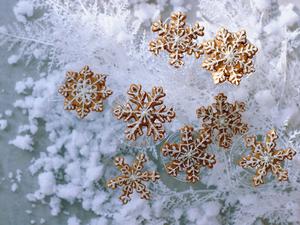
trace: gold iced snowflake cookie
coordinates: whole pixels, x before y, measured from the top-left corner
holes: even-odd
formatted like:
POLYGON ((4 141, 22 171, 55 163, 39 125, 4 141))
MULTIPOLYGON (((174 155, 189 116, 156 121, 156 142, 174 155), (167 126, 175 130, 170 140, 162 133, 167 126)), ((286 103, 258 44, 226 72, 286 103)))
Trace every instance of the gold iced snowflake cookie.
POLYGON ((220 147, 226 148, 230 147, 232 143, 232 139, 233 135, 246 133, 248 130, 248 125, 241 121, 241 113, 245 111, 245 102, 237 102, 237 101, 232 104, 227 102, 227 97, 223 93, 219 93, 215 98, 216 102, 206 108, 202 106, 196 112, 198 118, 202 118, 202 128, 210 131, 211 135, 213 135, 214 130, 217 130, 218 142, 220 147))
POLYGON ((275 130, 270 130, 267 134, 265 139, 265 143, 257 140, 256 136, 247 136, 245 139, 245 143, 246 147, 251 147, 251 151, 250 155, 244 157, 240 160, 239 165, 244 168, 252 168, 256 169, 256 174, 253 178, 253 182, 254 186, 257 186, 264 183, 263 179, 270 171, 277 177, 279 181, 284 181, 288 180, 288 171, 282 168, 282 163, 285 159, 292 160, 296 153, 293 149, 289 148, 285 149, 276 149, 276 140, 279 138, 275 130))
POLYGON ((214 154, 210 154, 206 152, 207 147, 211 142, 211 138, 209 130, 204 130, 200 133, 199 138, 195 139, 193 137, 193 127, 188 126, 184 126, 181 130, 181 142, 173 144, 167 143, 162 147, 161 151, 164 156, 169 156, 173 159, 166 166, 167 173, 172 176, 177 176, 179 172, 184 171, 186 174, 186 181, 194 183, 200 179, 199 176, 200 168, 205 167, 212 168, 216 162, 214 154))
POLYGON ((99 112, 103 111, 103 100, 112 94, 112 91, 106 88, 106 76, 102 74, 96 74, 90 70, 88 66, 86 66, 79 72, 75 72, 71 71, 67 72, 65 82, 59 89, 59 93, 65 97, 64 104, 64 109, 70 111, 75 110, 80 118, 83 118, 88 115, 89 112, 94 111, 99 112))
POLYGON ((144 167, 144 163, 147 161, 144 154, 139 154, 131 167, 125 163, 124 158, 120 157, 115 158, 115 163, 116 167, 120 170, 122 174, 115 178, 108 181, 107 185, 109 188, 116 189, 118 186, 123 187, 121 196, 119 197, 123 204, 127 203, 131 200, 130 196, 135 189, 137 193, 139 193, 142 199, 150 199, 150 192, 143 183, 145 181, 149 181, 156 182, 160 177, 158 173, 154 171, 141 171, 144 167))
POLYGON ((166 97, 162 87, 153 87, 151 92, 147 92, 143 91, 141 85, 132 84, 129 89, 128 93, 129 99, 126 105, 118 105, 115 107, 113 112, 117 119, 121 119, 128 123, 127 127, 125 131, 126 138, 129 140, 136 140, 136 138, 144 134, 143 129, 145 126, 147 131, 147 136, 152 136, 155 141, 162 139, 165 135, 165 129, 163 123, 167 122, 171 122, 175 117, 175 113, 173 108, 167 108, 163 103, 162 97, 166 97))
POLYGON ((202 67, 208 70, 212 73, 213 80, 217 84, 225 82, 226 80, 235 85, 239 85, 243 75, 251 73, 255 71, 252 61, 252 59, 258 50, 257 47, 248 42, 246 35, 246 31, 242 30, 238 32, 234 33, 229 32, 226 28, 221 28, 217 33, 216 38, 203 43, 203 47, 206 57, 202 64, 202 67))
POLYGON ((164 23, 160 20, 153 23, 151 28, 153 32, 158 32, 158 39, 154 40, 149 43, 149 50, 157 56, 161 50, 166 50, 169 54, 169 64, 177 68, 178 68, 184 65, 184 61, 183 60, 184 54, 190 55, 194 54, 198 59, 203 52, 202 45, 197 43, 196 40, 199 36, 204 36, 204 28, 198 22, 192 27, 186 25, 186 15, 181 12, 174 12, 171 14, 170 23, 168 24, 164 23))

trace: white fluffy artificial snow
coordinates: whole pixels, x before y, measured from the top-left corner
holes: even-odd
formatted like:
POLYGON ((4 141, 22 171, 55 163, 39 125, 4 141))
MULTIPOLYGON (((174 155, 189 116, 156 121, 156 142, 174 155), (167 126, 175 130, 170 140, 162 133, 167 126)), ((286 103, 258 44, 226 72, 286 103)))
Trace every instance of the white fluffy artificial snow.
MULTIPOLYGON (((41 72, 35 76, 31 75, 16 83, 15 90, 20 96, 13 106, 26 112, 28 122, 20 125, 15 139, 8 142, 19 148, 30 151, 39 139, 38 131, 42 129, 47 133, 49 143, 31 163, 29 170, 37 179, 37 188, 26 196, 30 202, 47 202, 53 216, 63 212, 62 202, 78 203, 81 209, 95 213, 87 225, 125 224, 189 224, 210 225, 227 224, 246 225, 259 224, 261 219, 278 224, 299 223, 300 193, 300 121, 299 117, 300 81, 299 71, 300 19, 297 10, 293 5, 279 6, 276 0, 222 0, 172 1, 160 0, 148 2, 136 0, 87 1, 59 0, 45 1, 41 0, 25 1, 21 0, 14 9, 17 20, 21 22, 17 25, 1 27, 0 32, 1 42, 20 49, 7 60, 12 64, 22 59, 25 63, 36 62, 41 72), (245 101, 247 109, 242 118, 250 125, 250 132, 262 134, 274 127, 280 131, 282 147, 292 146, 298 153, 295 160, 286 164, 290 177, 289 182, 279 183, 273 181, 256 189, 251 186, 251 174, 240 176, 242 170, 236 164, 243 149, 235 147, 226 152, 213 145, 208 149, 216 154, 217 165, 210 171, 201 171, 201 184, 191 186, 179 180, 167 177, 157 148, 147 148, 136 143, 129 143, 124 140, 124 125, 112 116, 112 106, 125 100, 127 91, 131 83, 141 83, 144 89, 150 91, 153 86, 162 86, 166 93, 165 104, 175 107, 176 120, 166 127, 169 135, 185 124, 191 124, 199 129, 200 123, 196 116, 196 108, 212 104, 217 93, 224 92, 231 101, 245 101), (212 39, 221 25, 234 32, 245 28, 249 40, 259 49, 254 62, 256 72, 242 80, 238 87, 227 84, 214 86, 210 73, 201 68, 201 61, 186 56, 184 68, 176 70, 168 65, 167 55, 153 56, 148 50, 148 42, 156 36, 150 32, 150 22, 160 17, 165 20, 171 11, 180 9, 188 14, 188 22, 194 23, 197 19, 205 28, 205 34, 201 41, 212 39), (63 109, 63 97, 56 92, 64 80, 66 71, 79 71, 86 63, 95 72, 108 74, 107 84, 115 93, 105 101, 104 113, 91 113, 83 120, 78 119, 75 112, 68 112, 63 109), (106 188, 106 181, 116 175, 117 171, 113 164, 113 158, 121 154, 129 160, 139 151, 147 152, 150 170, 158 170, 163 174, 159 183, 150 186, 152 201, 141 200, 135 193, 127 206, 122 206, 118 198, 120 190, 113 191, 106 188), (35 10, 43 13, 39 18, 33 18, 35 10)), ((68 220, 68 225, 83 225, 82 218, 71 216, 68 220)), ((235 138, 233 143, 238 143, 241 139, 235 138)))
POLYGON ((75 216, 71 217, 70 217, 67 222, 68 225, 80 225, 80 220, 75 216))
POLYGON ((5 120, 1 119, 0 122, 0 130, 4 130, 7 126, 7 120, 5 120))
POLYGON ((32 144, 33 146, 33 141, 31 136, 29 135, 19 135, 13 140, 9 141, 9 144, 13 145, 23 150, 25 150, 32 151, 33 149, 32 144))
POLYGON ((27 19, 33 16, 34 8, 32 2, 33 1, 25 0, 20 0, 13 9, 15 15, 17 20, 24 23, 28 20, 27 19))

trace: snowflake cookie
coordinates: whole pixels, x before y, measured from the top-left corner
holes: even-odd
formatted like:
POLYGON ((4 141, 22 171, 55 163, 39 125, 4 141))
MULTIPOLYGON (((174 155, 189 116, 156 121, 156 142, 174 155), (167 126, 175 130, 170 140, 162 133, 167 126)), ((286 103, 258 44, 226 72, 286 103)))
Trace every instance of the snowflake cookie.
POLYGON ((169 64, 177 68, 178 68, 184 65, 183 57, 185 53, 189 55, 194 54, 197 59, 203 53, 202 45, 197 43, 196 40, 199 36, 204 36, 204 27, 200 26, 198 22, 192 27, 186 25, 186 15, 181 12, 175 12, 171 14, 170 23, 165 25, 161 20, 153 23, 151 28, 153 32, 158 32, 158 39, 154 40, 149 43, 149 50, 157 56, 161 50, 166 50, 169 54, 169 64))
POLYGON ((195 139, 193 137, 193 127, 188 126, 184 126, 180 131, 181 131, 180 143, 171 144, 167 143, 162 147, 161 151, 164 156, 170 156, 173 160, 165 166, 168 174, 176 177, 180 171, 185 171, 186 175, 186 181, 194 183, 199 180, 199 173, 201 167, 205 167, 212 168, 216 162, 214 154, 206 153, 206 149, 211 142, 211 136, 209 130, 204 130, 200 133, 199 138, 195 139))
POLYGON ((292 160, 296 153, 293 149, 289 148, 285 149, 279 149, 281 150, 276 149, 276 140, 279 138, 275 130, 270 130, 267 134, 265 140, 265 144, 257 140, 256 136, 249 136, 245 137, 245 143, 246 147, 251 147, 251 151, 250 155, 244 157, 240 160, 239 165, 244 168, 256 168, 256 174, 253 178, 253 182, 254 186, 257 186, 264 183, 263 179, 267 174, 270 171, 277 177, 279 181, 284 181, 288 180, 288 171, 282 168, 282 162, 286 159, 292 160))
POLYGON ((112 94, 112 91, 106 88, 106 76, 102 74, 94 74, 87 65, 79 72, 75 72, 71 71, 67 72, 65 81, 64 85, 59 88, 59 93, 65 97, 64 104, 64 109, 70 111, 75 110, 80 118, 87 116, 90 111, 94 111, 99 112, 103 111, 103 100, 112 94))
POLYGON ((215 39, 203 43, 203 47, 206 57, 202 64, 202 67, 210 71, 211 71, 214 82, 217 84, 225 82, 226 80, 235 85, 239 85, 243 75, 251 73, 255 71, 252 61, 252 59, 258 50, 257 47, 248 42, 246 35, 246 31, 242 30, 238 32, 234 33, 229 32, 226 28, 221 28, 218 32, 215 39))
POLYGON ((202 128, 210 130, 211 136, 216 129, 218 133, 218 142, 219 146, 225 148, 229 148, 232 143, 232 139, 233 135, 246 133, 248 130, 248 125, 241 121, 241 112, 245 112, 245 103, 236 101, 232 104, 227 102, 227 97, 223 93, 219 93, 215 98, 216 102, 206 108, 202 106, 196 112, 198 118, 202 118, 202 128))
POLYGON ((117 119, 122 119, 126 122, 128 122, 127 128, 125 131, 126 138, 134 141, 138 137, 144 135, 143 127, 147 127, 147 136, 152 136, 155 141, 162 139, 165 135, 165 129, 162 124, 166 122, 171 122, 175 117, 175 111, 171 108, 167 109, 163 102, 162 98, 165 97, 165 94, 162 87, 153 87, 151 93, 143 91, 141 85, 132 84, 129 89, 128 93, 129 99, 126 105, 120 105, 116 106, 113 112, 117 119))
POLYGON ((157 172, 153 171, 142 171, 144 164, 147 160, 144 154, 139 154, 131 167, 125 163, 124 158, 120 157, 115 158, 115 164, 117 168, 121 171, 122 175, 108 181, 107 186, 110 188, 115 189, 119 186, 123 186, 122 195, 118 198, 125 204, 131 200, 130 196, 133 192, 134 188, 138 194, 140 194, 142 199, 150 199, 150 192, 143 183, 143 181, 150 181, 154 182, 158 180, 160 176, 157 172))

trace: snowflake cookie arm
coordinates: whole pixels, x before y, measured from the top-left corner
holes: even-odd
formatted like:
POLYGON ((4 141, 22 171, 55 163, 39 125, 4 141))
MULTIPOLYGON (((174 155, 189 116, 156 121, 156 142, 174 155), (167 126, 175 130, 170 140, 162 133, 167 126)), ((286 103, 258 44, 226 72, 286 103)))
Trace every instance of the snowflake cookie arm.
POLYGON ((183 57, 184 59, 184 54, 177 49, 169 53, 169 64, 175 67, 175 68, 179 68, 183 66, 184 64, 183 57))
POLYGON ((218 130, 218 140, 219 146, 223 147, 223 148, 227 149, 231 146, 232 142, 232 140, 233 134, 228 132, 227 128, 221 128, 219 129, 218 130))
POLYGON ((114 162, 116 166, 120 171, 123 175, 128 176, 131 174, 130 167, 126 162, 125 164, 125 161, 123 157, 116 157, 114 162))
POLYGON ((150 136, 152 135, 155 141, 159 140, 163 138, 165 134, 165 129, 162 123, 167 122, 165 121, 170 122, 174 119, 176 114, 175 113, 173 109, 174 108, 167 109, 167 108, 163 103, 162 98, 165 97, 165 94, 162 87, 153 87, 152 90, 151 96, 147 98, 151 99, 148 104, 148 108, 152 110, 150 117, 149 119, 148 117, 147 131, 147 135, 150 136), (156 109, 159 105, 160 109, 156 109))
POLYGON ((296 155, 296 151, 291 148, 286 148, 288 149, 277 150, 273 152, 273 158, 279 161, 283 161, 285 159, 292 160, 295 155, 296 155))
POLYGON ((272 172, 277 178, 280 181, 287 181, 288 179, 288 171, 282 168, 281 164, 280 162, 276 162, 276 163, 271 164, 271 168, 272 172))
POLYGON ((176 115, 173 108, 172 107, 168 109, 167 108, 163 103, 162 98, 165 97, 166 94, 164 92, 162 87, 153 87, 152 89, 151 100, 149 104, 149 108, 154 108, 157 106, 161 105, 161 107, 157 110, 156 110, 152 113, 154 116, 155 117, 154 120, 158 120, 162 123, 167 122, 165 121, 170 122, 174 119, 176 115))
POLYGON ((130 119, 134 119, 133 122, 130 122, 128 123, 124 133, 125 133, 126 138, 133 141, 137 139, 136 138, 143 135, 143 132, 141 124, 140 118, 138 118, 136 112, 135 113, 130 104, 126 104, 126 107, 119 105, 114 109, 114 114, 117 118, 118 119, 122 119, 126 122, 132 120, 130 119))
POLYGON ((173 160, 167 164, 166 164, 165 168, 166 166, 166 170, 168 174, 175 177, 177 176, 179 171, 181 170, 181 164, 183 163, 178 160, 173 160))
POLYGON ((215 156, 214 154, 210 154, 205 152, 201 152, 197 158, 199 162, 200 162, 202 166, 205 166, 209 168, 213 168, 214 164, 215 166, 216 161, 215 156))
POLYGON ((183 13, 179 12, 175 12, 171 14, 170 27, 170 36, 169 41, 167 44, 167 49, 169 53, 169 64, 175 67, 175 68, 179 68, 183 66, 184 65, 184 61, 183 60, 184 54, 187 50, 185 45, 191 42, 187 42, 187 38, 185 35, 185 28, 184 28, 186 24, 185 19, 186 21, 186 15, 183 13), (181 45, 178 45, 175 39, 178 37, 183 38, 185 43, 184 45, 180 44, 181 45))
POLYGON ((184 28, 186 24, 186 15, 184 13, 180 12, 174 12, 171 14, 170 27, 170 28, 174 30, 175 32, 180 33, 180 31, 184 31, 184 28))
POLYGON ((123 185, 122 193, 121 194, 119 198, 122 202, 123 204, 127 204, 131 199, 130 195, 133 193, 133 186, 131 185, 123 185))
POLYGON ((166 44, 166 40, 164 38, 160 37, 158 38, 156 39, 158 40, 154 40, 150 41, 149 46, 149 51, 153 53, 154 55, 158 55, 159 54, 161 50, 165 49, 166 44))
POLYGON ((209 168, 212 168, 216 162, 214 154, 210 154, 206 152, 205 151, 208 145, 212 142, 211 137, 211 131, 210 133, 209 129, 202 129, 204 130, 200 130, 199 136, 200 137, 196 139, 195 144, 199 154, 198 155, 197 159, 200 164, 209 168))
POLYGON ((128 176, 131 174, 130 167, 129 165, 125 163, 125 161, 123 157, 116 157, 114 162, 117 168, 121 171, 122 175, 117 177, 113 179, 110 179, 108 183, 107 184, 108 187, 114 189, 118 187, 119 186, 123 186, 126 182, 128 180, 128 176))
POLYGON ((219 93, 218 95, 214 97, 216 102, 212 104, 214 109, 216 110, 218 114, 223 114, 228 110, 229 110, 230 105, 227 101, 227 96, 223 93, 219 93))
POLYGON ((191 27, 187 27, 186 30, 186 34, 189 39, 190 46, 187 46, 187 54, 190 55, 194 54, 194 55, 197 59, 200 58, 201 55, 204 54, 203 47, 204 46, 193 41, 199 37, 204 35, 204 27, 200 25, 201 24, 197 22, 191 29, 191 27))
POLYGON ((125 106, 121 105, 116 106, 113 112, 117 119, 122 119, 126 122, 133 120, 133 121, 128 123, 125 132, 126 138, 130 140, 136 140, 137 137, 143 135, 143 132, 141 122, 141 118, 138 114, 141 107, 146 96, 146 93, 141 90, 141 85, 132 84, 129 89, 128 93, 129 97, 129 102, 127 102, 125 106), (135 108, 133 108, 133 105, 135 105, 135 108))
POLYGON ((248 125, 248 124, 242 122, 241 119, 241 115, 240 113, 245 111, 245 103, 243 102, 234 102, 232 110, 233 111, 229 114, 233 114, 230 116, 232 116, 231 121, 232 121, 229 125, 234 134, 244 134, 249 130, 248 125))
POLYGON ((119 186, 124 186, 124 185, 128 179, 126 177, 122 176, 118 176, 118 177, 111 179, 107 182, 107 187, 112 188, 110 189, 115 189, 119 186))
POLYGON ((140 198, 143 199, 149 200, 150 198, 150 192, 143 183, 142 183, 138 181, 137 180, 134 184, 135 188, 137 192, 138 193, 140 194, 140 198))
POLYGON ((166 170, 169 175, 174 176, 176 177, 178 174, 178 172, 182 170, 182 162, 179 160, 178 159, 182 154, 180 147, 180 145, 176 144, 171 144, 167 143, 163 146, 162 151, 162 152, 164 156, 168 155, 172 157, 173 158, 175 158, 165 166, 166 170))
POLYGON ((202 126, 205 128, 209 128, 211 129, 213 125, 214 127, 214 122, 215 118, 214 117, 213 108, 210 106, 209 105, 206 109, 204 106, 202 106, 196 110, 196 114, 198 119, 202 118, 202 126))
POLYGON ((199 177, 200 169, 200 165, 197 164, 187 168, 186 171, 186 180, 189 182, 194 183, 200 180, 200 175, 199 177))
POLYGON ((273 129, 269 131, 268 131, 266 135, 265 140, 267 152, 271 152, 275 149, 276 145, 276 141, 278 138, 277 132, 273 129))
POLYGON ((206 147, 212 142, 211 136, 211 132, 210 129, 206 128, 207 129, 201 129, 199 132, 199 137, 197 138, 195 144, 196 142, 196 148, 199 149, 203 150, 207 148, 206 147))
POLYGON ((174 143, 174 144, 165 143, 161 150, 161 151, 163 155, 163 156, 167 156, 176 157, 179 153, 180 155, 180 152, 178 144, 174 143))
POLYGON ((256 173, 256 174, 253 178, 253 182, 254 186, 257 186, 261 184, 264 184, 263 178, 267 175, 267 169, 268 169, 266 165, 267 164, 265 164, 261 165, 261 166, 257 168, 256 173))
POLYGON ((166 47, 167 41, 165 37, 168 34, 169 30, 168 24, 163 24, 161 20, 158 21, 153 23, 151 27, 152 32, 157 32, 159 36, 156 40, 154 40, 150 41, 149 45, 149 49, 154 55, 158 55, 160 52, 160 51, 165 49, 166 47))
POLYGON ((147 160, 144 154, 140 154, 138 155, 137 155, 135 160, 132 166, 133 170, 134 173, 139 172, 144 168, 144 164, 147 160))
POLYGON ((255 168, 259 166, 260 160, 256 157, 252 155, 248 155, 250 156, 243 157, 239 162, 239 165, 243 168, 255 168))

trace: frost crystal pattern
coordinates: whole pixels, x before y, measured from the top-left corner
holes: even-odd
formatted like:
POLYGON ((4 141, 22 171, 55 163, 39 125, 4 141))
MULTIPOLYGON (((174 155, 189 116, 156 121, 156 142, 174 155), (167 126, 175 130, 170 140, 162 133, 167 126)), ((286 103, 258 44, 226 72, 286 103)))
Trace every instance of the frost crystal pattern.
POLYGON ((90 111, 94 111, 99 112, 103 111, 103 100, 112 94, 112 91, 106 88, 105 81, 106 83, 106 76, 102 74, 95 74, 90 70, 88 66, 85 66, 79 73, 70 71, 66 73, 66 77, 65 84, 59 88, 59 93, 65 97, 64 106, 65 109, 70 111, 75 110, 80 118, 87 116, 90 111))
POLYGON ((149 50, 157 56, 161 50, 166 50, 169 54, 169 63, 176 68, 178 68, 184 65, 183 57, 186 52, 189 56, 190 55, 194 54, 198 59, 203 52, 202 45, 197 43, 196 40, 199 36, 204 36, 204 27, 197 22, 193 27, 186 26, 186 15, 181 12, 175 12, 171 14, 170 22, 169 24, 165 24, 160 20, 152 24, 151 30, 158 33, 158 39, 154 40, 149 43, 149 50))
POLYGON ((198 118, 202 118, 202 127, 209 130, 212 136, 215 129, 218 133, 218 140, 219 146, 225 148, 229 148, 232 143, 232 139, 233 135, 246 133, 248 130, 248 125, 241 121, 241 112, 245 112, 245 106, 244 102, 237 102, 237 101, 232 104, 227 102, 227 97, 223 93, 219 93, 215 98, 216 102, 206 108, 202 106, 196 112, 198 118))
POLYGON ((114 114, 118 119, 122 119, 126 122, 128 122, 127 128, 125 132, 127 139, 132 140, 136 140, 136 138, 143 135, 143 127, 147 127, 147 135, 152 136, 155 141, 162 139, 165 135, 165 129, 162 124, 166 122, 171 122, 175 117, 175 113, 172 108, 167 109, 167 108, 163 103, 162 98, 165 97, 165 94, 162 87, 153 87, 151 93, 143 91, 141 85, 132 84, 128 92, 129 98, 128 102, 125 106, 119 105, 114 109, 114 114))
POLYGON ((216 162, 214 154, 210 154, 205 152, 207 147, 211 142, 211 138, 209 130, 203 130, 200 134, 199 138, 194 140, 193 135, 193 127, 188 126, 184 126, 181 130, 181 142, 178 144, 171 144, 167 143, 163 146, 161 150, 164 156, 169 156, 173 158, 171 162, 166 165, 166 169, 169 175, 173 176, 177 176, 180 171, 186 171, 186 181, 194 183, 200 180, 199 173, 201 167, 205 167, 212 168, 216 162))
POLYGON ((150 200, 150 192, 143 183, 143 181, 149 181, 156 182, 160 177, 158 173, 154 171, 142 171, 144 164, 147 160, 144 154, 139 154, 131 167, 125 163, 124 158, 120 157, 115 158, 115 164, 120 171, 121 171, 122 175, 110 180, 106 185, 110 188, 115 189, 119 186, 123 186, 122 195, 121 193, 120 199, 124 205, 131 200, 130 196, 133 192, 134 189, 139 193, 142 199, 150 200))
POLYGON ((248 42, 246 35, 246 31, 243 30, 235 33, 230 33, 226 28, 221 28, 218 32, 214 40, 210 40, 204 43, 203 46, 206 56, 205 60, 203 62, 202 67, 212 72, 212 76, 215 83, 217 84, 225 82, 226 80, 235 85, 239 85, 242 78, 244 74, 248 74, 255 71, 252 61, 253 56, 255 55, 258 49, 253 45, 248 42))
POLYGON ((281 150, 276 149, 276 140, 279 138, 275 130, 270 130, 267 134, 265 140, 265 144, 257 140, 256 136, 247 136, 245 139, 245 143, 246 147, 251 147, 251 154, 245 157, 243 157, 239 163, 241 167, 246 168, 252 168, 256 169, 256 174, 253 178, 253 182, 254 186, 257 186, 264 183, 263 179, 267 174, 270 171, 277 177, 279 181, 284 181, 288 180, 288 171, 282 168, 281 163, 286 159, 292 160, 296 153, 293 149, 289 148, 285 149, 279 149, 281 150))

